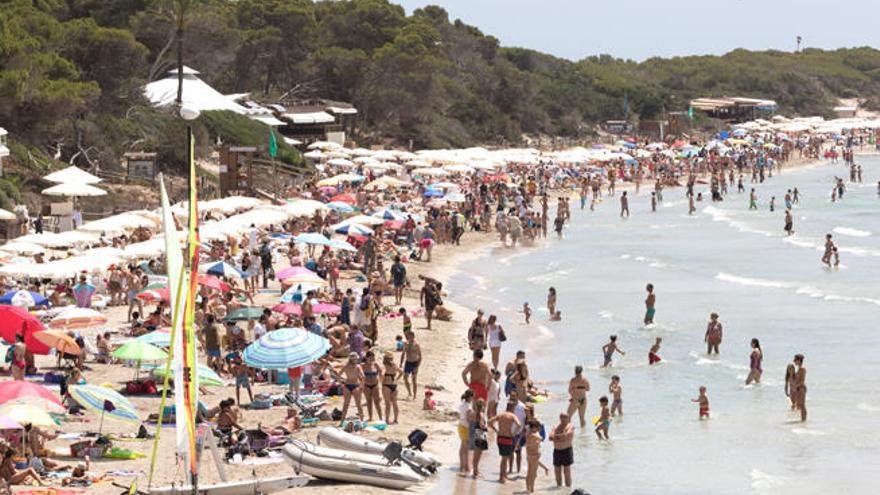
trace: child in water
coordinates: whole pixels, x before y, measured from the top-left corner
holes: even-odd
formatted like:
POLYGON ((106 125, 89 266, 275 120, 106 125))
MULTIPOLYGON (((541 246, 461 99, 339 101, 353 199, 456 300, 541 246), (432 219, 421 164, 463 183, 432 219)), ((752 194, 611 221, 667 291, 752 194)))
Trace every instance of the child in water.
POLYGON ((657 336, 655 342, 652 346, 648 354, 649 365, 658 364, 661 360, 661 359, 658 353, 662 342, 662 338, 657 336))
POLYGON ((608 405, 608 400, 607 396, 602 396, 599 400, 601 408, 601 412, 596 424, 595 432, 600 440, 604 437, 605 441, 609 439, 608 432, 610 424, 611 414, 608 405))
POLYGON ((613 399, 610 411, 612 418, 616 414, 622 416, 622 387, 620 384, 620 378, 617 374, 611 377, 611 382, 609 386, 609 393, 612 395, 613 399))
POLYGON ((523 303, 523 308, 522 313, 524 314, 525 324, 530 324, 530 319, 532 312, 528 302, 527 301, 523 303))
POLYGON ((692 399, 692 402, 699 403, 699 417, 702 421, 702 419, 708 419, 710 414, 709 405, 709 401, 707 395, 707 389, 704 385, 699 388, 699 397, 695 399, 692 399))
POLYGON ((550 318, 550 321, 561 321, 561 311, 557 310, 550 318))

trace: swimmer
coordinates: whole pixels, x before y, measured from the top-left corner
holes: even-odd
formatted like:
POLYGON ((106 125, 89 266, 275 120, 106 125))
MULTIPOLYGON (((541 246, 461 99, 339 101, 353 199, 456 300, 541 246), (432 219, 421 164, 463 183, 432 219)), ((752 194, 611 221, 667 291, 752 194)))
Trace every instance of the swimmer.
POLYGON ((709 404, 709 400, 707 396, 707 389, 704 385, 699 388, 699 397, 691 401, 699 404, 699 419, 708 419, 710 414, 709 404))
POLYGON ((832 234, 826 234, 825 238, 826 238, 823 255, 820 261, 825 264, 829 267, 831 266, 831 260, 835 246, 832 239, 832 234))
POLYGON ((654 293, 654 287, 652 283, 647 283, 646 290, 648 294, 645 300, 646 311, 644 319, 644 324, 647 325, 653 324, 653 320, 655 313, 655 307, 656 297, 654 293))
POLYGON ((630 213, 628 204, 627 191, 623 191, 620 200, 621 210, 620 214, 621 218, 630 216, 630 213))
POLYGON ((658 364, 661 360, 661 359, 658 353, 661 346, 662 340, 661 336, 656 338, 655 342, 650 349, 648 355, 649 365, 658 364))
MULTIPOLYGON (((657 204, 657 196, 656 192, 652 192, 651 195, 651 208, 652 212, 656 212, 657 204)), ((880 194, 880 183, 878 183, 878 194, 880 194)))
POLYGON ((785 210, 784 230, 788 236, 794 235, 793 226, 793 219, 792 214, 790 208, 785 210))
POLYGON ((807 387, 805 382, 807 369, 803 366, 804 358, 803 354, 796 354, 793 361, 795 366, 795 370, 793 382, 794 388, 795 404, 797 409, 800 410, 801 421, 805 422, 807 418, 806 399, 807 387))
POLYGON ((615 351, 625 356, 625 352, 620 349, 617 345, 617 335, 612 335, 608 338, 610 339, 609 343, 605 344, 602 349, 604 360, 603 368, 607 367, 612 366, 612 358, 615 351))
POLYGON ((613 375, 609 387, 609 392, 612 396, 613 399, 610 411, 613 418, 616 415, 623 416, 622 407, 622 387, 620 384, 620 377, 617 375, 613 375))
POLYGON ((555 287, 550 287, 548 291, 547 300, 547 306, 548 312, 551 317, 556 313, 556 309, 557 295, 555 287))

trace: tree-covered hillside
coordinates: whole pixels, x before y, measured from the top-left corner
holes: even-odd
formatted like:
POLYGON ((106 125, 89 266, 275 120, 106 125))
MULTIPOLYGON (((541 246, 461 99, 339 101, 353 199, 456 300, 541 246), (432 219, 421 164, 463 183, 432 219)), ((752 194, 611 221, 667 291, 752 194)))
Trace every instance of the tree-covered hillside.
POLYGON ((598 121, 622 117, 625 94, 632 114, 651 119, 666 110, 684 110, 693 96, 741 95, 776 99, 785 113, 827 114, 839 97, 862 97, 875 107, 880 86, 880 51, 871 48, 808 50, 801 53, 734 51, 723 56, 694 56, 631 62, 604 55, 571 62, 527 49, 501 47, 497 39, 461 22, 450 19, 442 7, 427 7, 407 16, 401 7, 384 0, 303 1, 299 0, 0 0, 0 125, 11 131, 15 161, 46 165, 54 155, 61 161, 112 166, 123 152, 133 148, 164 150, 163 159, 173 163, 178 121, 147 106, 140 91, 144 83, 164 76, 176 63, 177 20, 182 22, 184 63, 198 69, 206 81, 226 93, 250 92, 257 99, 272 102, 282 95, 348 101, 360 110, 358 127, 360 144, 393 141, 424 147, 459 146, 519 142, 525 132, 579 137, 598 121))

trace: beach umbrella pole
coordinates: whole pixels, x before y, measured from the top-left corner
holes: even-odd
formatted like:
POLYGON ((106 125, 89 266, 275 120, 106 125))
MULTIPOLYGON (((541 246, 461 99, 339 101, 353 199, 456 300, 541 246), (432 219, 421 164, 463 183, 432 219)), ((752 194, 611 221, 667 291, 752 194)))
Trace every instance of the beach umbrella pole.
POLYGON ((101 435, 103 425, 103 421, 105 413, 105 412, 103 409, 100 417, 99 426, 98 437, 102 436, 101 435))

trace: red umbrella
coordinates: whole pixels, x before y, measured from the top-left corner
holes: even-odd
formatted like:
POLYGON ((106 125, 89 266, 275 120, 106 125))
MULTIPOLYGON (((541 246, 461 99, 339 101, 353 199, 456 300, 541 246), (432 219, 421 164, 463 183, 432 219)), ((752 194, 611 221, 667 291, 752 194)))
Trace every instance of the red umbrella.
POLYGON ((343 202, 349 204, 353 206, 357 204, 357 200, 352 194, 342 193, 344 194, 339 194, 330 198, 330 202, 343 202))
POLYGON ((0 307, 0 336, 7 342, 11 344, 15 343, 16 334, 24 333, 25 337, 25 343, 27 350, 35 354, 47 355, 50 351, 50 347, 36 340, 32 334, 46 329, 36 316, 24 309, 16 306, 8 306, 4 305, 0 307))
POLYGON ((505 174, 498 174, 496 175, 490 175, 483 177, 483 181, 487 183, 496 182, 507 182, 510 178, 505 174))
POLYGON ((0 404, 4 404, 8 402, 34 397, 52 402, 59 405, 62 405, 56 394, 45 387, 31 382, 14 380, 0 382, 0 404))
POLYGON ((404 225, 404 222, 399 220, 388 220, 383 224, 385 228, 392 230, 397 230, 401 229, 404 225))
MULTIPOLYGON (((314 314, 338 315, 341 311, 340 306, 334 304, 322 302, 312 306, 314 314)), ((294 303, 283 303, 272 308, 273 311, 280 313, 298 316, 302 314, 302 310, 301 305, 294 303)))
POLYGON ((157 302, 161 301, 170 302, 170 290, 167 288, 158 288, 156 289, 150 289, 144 290, 137 294, 137 298, 147 302, 157 302))
POLYGON ((199 285, 205 286, 214 289, 226 292, 230 290, 230 286, 215 276, 211 275, 203 274, 198 274, 198 281, 199 285))

